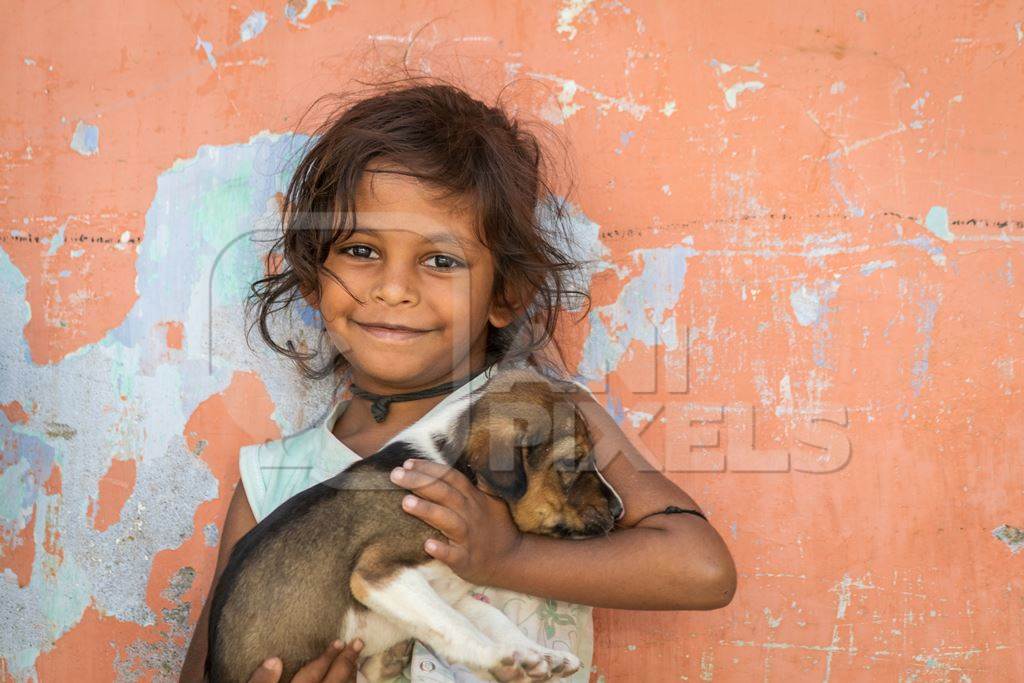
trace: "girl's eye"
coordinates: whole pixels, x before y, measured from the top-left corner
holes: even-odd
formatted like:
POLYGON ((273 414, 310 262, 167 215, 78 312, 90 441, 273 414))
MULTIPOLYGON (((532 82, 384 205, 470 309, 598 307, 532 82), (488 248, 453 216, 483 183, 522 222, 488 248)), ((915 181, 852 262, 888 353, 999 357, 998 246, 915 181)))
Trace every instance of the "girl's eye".
POLYGON ((449 255, 443 254, 439 254, 428 257, 427 262, 432 267, 441 270, 450 270, 464 266, 462 262, 449 255))
POLYGON ((375 258, 375 252, 372 248, 365 245, 351 245, 349 246, 343 247, 338 250, 341 253, 347 254, 360 259, 370 259, 375 258))

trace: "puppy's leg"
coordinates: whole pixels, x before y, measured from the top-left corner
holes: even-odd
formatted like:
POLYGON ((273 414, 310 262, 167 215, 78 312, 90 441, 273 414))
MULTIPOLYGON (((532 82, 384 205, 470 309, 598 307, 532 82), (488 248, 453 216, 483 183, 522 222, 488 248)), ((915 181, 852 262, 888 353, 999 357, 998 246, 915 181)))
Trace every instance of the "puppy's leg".
POLYGON ((406 567, 392 568, 387 574, 373 551, 366 551, 351 576, 352 595, 369 609, 400 624, 414 637, 429 645, 450 662, 461 663, 469 667, 491 671, 504 666, 515 666, 515 648, 508 645, 494 643, 466 618, 438 596, 419 569, 406 567))
POLYGON ((578 670, 581 664, 580 660, 572 653, 548 648, 537 643, 523 634, 515 624, 502 612, 493 606, 467 594, 454 603, 453 607, 468 618, 476 627, 494 641, 511 644, 517 651, 527 674, 534 678, 548 678, 554 675, 567 676, 578 670))

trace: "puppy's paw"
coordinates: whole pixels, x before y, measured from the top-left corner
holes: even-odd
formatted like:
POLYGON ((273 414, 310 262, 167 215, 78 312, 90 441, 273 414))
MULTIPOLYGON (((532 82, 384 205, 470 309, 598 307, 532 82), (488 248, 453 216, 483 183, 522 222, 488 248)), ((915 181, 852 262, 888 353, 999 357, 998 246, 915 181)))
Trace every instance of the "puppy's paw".
POLYGON ((505 682, 516 681, 544 681, 568 676, 578 671, 581 665, 580 659, 570 652, 551 649, 532 643, 521 643, 511 652, 505 651, 500 665, 490 669, 491 675, 497 680, 505 682))
POLYGON ((384 679, 384 652, 379 652, 361 659, 356 667, 366 680, 371 681, 379 681, 384 679))
POLYGON ((489 672, 494 679, 505 683, 527 681, 538 679, 546 679, 550 677, 549 665, 541 653, 529 647, 525 648, 521 647, 515 648, 500 646, 497 655, 497 663, 489 668, 489 672))
POLYGON ((579 670, 581 663, 578 657, 569 652, 545 648, 542 648, 542 654, 549 667, 550 672, 553 676, 564 677, 568 676, 579 670))
POLYGON ((517 654, 514 650, 504 650, 494 652, 494 658, 495 663, 488 667, 488 671, 494 680, 508 683, 513 681, 522 680, 523 672, 518 659, 517 654))
POLYGON ((546 680, 550 679, 552 675, 550 661, 545 655, 543 648, 531 646, 526 648, 521 648, 516 652, 519 656, 519 663, 521 668, 528 678, 532 680, 546 680))

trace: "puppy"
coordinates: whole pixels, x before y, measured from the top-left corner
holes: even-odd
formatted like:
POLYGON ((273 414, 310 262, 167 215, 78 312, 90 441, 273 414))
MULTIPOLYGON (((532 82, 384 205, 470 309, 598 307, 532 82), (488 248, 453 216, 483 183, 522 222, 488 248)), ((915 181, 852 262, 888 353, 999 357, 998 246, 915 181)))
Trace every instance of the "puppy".
MULTIPOLYGON (((497 371, 481 389, 454 400, 375 453, 333 477, 290 498, 239 540, 215 589, 210 613, 206 675, 211 683, 245 682, 266 657, 277 655, 283 662, 282 681, 289 681, 300 667, 320 654, 336 637, 347 643, 357 637, 364 641, 363 657, 381 656, 390 646, 410 638, 419 639, 448 661, 500 679, 523 675, 539 678, 570 675, 581 666, 574 654, 547 648, 527 638, 501 611, 469 595, 472 586, 423 550, 426 538, 444 538, 437 530, 401 510, 401 498, 408 492, 390 483, 389 472, 409 458, 424 458, 452 465, 483 489, 504 499, 520 531, 575 539, 609 532, 622 512, 621 501, 595 468, 588 428, 568 395, 539 373, 522 367, 497 371)), ((369 678, 380 673, 372 661, 361 669, 369 678)))

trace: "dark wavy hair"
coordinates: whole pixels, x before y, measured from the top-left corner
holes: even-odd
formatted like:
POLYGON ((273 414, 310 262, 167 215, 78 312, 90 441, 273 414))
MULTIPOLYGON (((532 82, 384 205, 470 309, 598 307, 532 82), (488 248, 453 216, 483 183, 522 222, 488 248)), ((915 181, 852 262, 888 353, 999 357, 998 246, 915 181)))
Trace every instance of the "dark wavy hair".
MULTIPOLYGON (((537 138, 519 119, 511 117, 500 104, 489 106, 458 87, 432 78, 406 78, 374 86, 356 95, 329 94, 317 99, 310 109, 326 99, 342 99, 307 142, 281 203, 281 231, 269 252, 281 256, 265 276, 251 284, 245 312, 259 328, 261 337, 273 350, 293 360, 306 378, 318 379, 339 375, 349 364, 331 344, 332 355, 326 362, 315 365, 319 352, 298 350, 290 339, 283 344, 274 338, 268 321, 272 315, 300 301, 304 292, 320 296, 320 273, 326 272, 343 286, 338 276, 324 266, 332 245, 352 231, 352 220, 339 220, 338 216, 355 216, 355 187, 371 161, 386 163, 440 191, 439 198, 469 199, 475 212, 479 237, 493 254, 496 266, 493 296, 502 297, 523 313, 507 328, 488 326, 487 363, 521 357, 529 359, 552 340, 561 312, 590 306, 589 295, 575 283, 581 263, 571 255, 572 235, 567 192, 559 198, 548 177, 552 167, 537 138)), ((321 326, 317 347, 321 348, 326 330, 321 326)))

